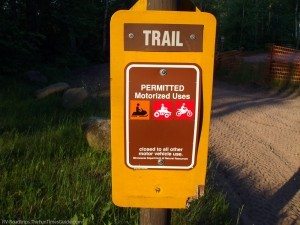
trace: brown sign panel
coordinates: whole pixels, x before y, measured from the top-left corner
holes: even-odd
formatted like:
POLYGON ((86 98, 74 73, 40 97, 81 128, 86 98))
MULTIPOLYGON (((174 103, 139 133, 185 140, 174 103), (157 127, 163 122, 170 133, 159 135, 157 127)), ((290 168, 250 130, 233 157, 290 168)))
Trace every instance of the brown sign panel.
POLYGON ((139 64, 130 64, 126 70, 126 163, 128 167, 135 169, 190 169, 194 167, 198 144, 197 140, 200 100, 200 69, 194 65, 181 65, 139 64))
POLYGON ((142 24, 124 23, 124 51, 135 51, 170 52, 203 52, 203 25, 171 24, 142 24))

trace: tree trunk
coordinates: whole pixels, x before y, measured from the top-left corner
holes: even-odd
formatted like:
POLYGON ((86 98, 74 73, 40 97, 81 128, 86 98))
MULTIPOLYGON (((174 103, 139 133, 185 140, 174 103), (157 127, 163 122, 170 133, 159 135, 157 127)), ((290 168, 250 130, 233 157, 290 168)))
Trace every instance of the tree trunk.
POLYGON ((107 44, 108 34, 107 36, 108 32, 107 26, 108 20, 108 14, 109 4, 109 0, 104 0, 104 6, 105 4, 104 13, 103 30, 102 34, 103 36, 102 49, 104 56, 107 54, 108 46, 107 47, 108 42, 107 44))
POLYGON ((272 9, 272 3, 270 3, 268 7, 268 31, 270 35, 272 33, 271 28, 271 15, 272 11, 271 13, 272 9))
POLYGON ((167 209, 140 209, 140 225, 170 225, 171 219, 171 210, 167 209))
POLYGON ((75 32, 73 28, 73 27, 70 26, 68 29, 69 33, 68 31, 69 37, 69 46, 72 53, 76 53, 77 51, 77 41, 75 36, 75 32))
POLYGON ((189 0, 177 0, 177 10, 184 11, 195 11, 195 5, 189 0))
POLYGON ((11 0, 9 1, 10 7, 10 16, 13 21, 17 21, 17 7, 16 0, 11 0))
MULTIPOLYGON (((171 221, 171 209, 148 209, 142 208, 144 209, 140 209, 140 225, 170 225, 171 221)), ((183 10, 187 10, 187 11, 195 9, 194 5, 188 0, 148 0, 147 10, 152 10, 179 10, 177 9, 183 10)))
POLYGON ((239 48, 241 48, 243 43, 243 36, 244 28, 245 12, 245 1, 243 0, 243 4, 242 15, 241 24, 240 35, 240 39, 239 48))
POLYGON ((195 10, 195 6, 194 5, 190 0, 157 0, 148 0, 148 10, 164 10, 168 11, 175 10, 189 11, 193 11, 195 10))
POLYGON ((147 5, 148 10, 169 10, 169 11, 173 10, 177 10, 177 0, 148 0, 148 7, 147 5))
POLYGON ((299 47, 300 43, 300 30, 299 26, 300 24, 299 5, 299 0, 296 0, 295 15, 295 33, 296 45, 296 49, 299 49, 300 45, 299 47))
POLYGON ((32 32, 36 32, 37 30, 37 0, 26 0, 26 13, 27 27, 28 31, 32 32))

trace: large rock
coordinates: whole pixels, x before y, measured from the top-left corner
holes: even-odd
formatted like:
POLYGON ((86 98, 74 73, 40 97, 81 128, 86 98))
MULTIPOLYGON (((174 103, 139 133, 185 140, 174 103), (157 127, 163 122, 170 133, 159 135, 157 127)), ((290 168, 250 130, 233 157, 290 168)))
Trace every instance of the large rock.
POLYGON ((31 70, 31 71, 26 72, 24 75, 25 78, 31 82, 40 83, 47 83, 48 81, 47 77, 42 74, 38 71, 31 70))
POLYGON ((66 90, 70 88, 69 84, 62 82, 58 83, 56 83, 46 87, 42 89, 37 90, 36 92, 36 96, 39 100, 40 99, 44 98, 52 94, 61 92, 66 90))
POLYGON ((64 93, 63 98, 63 106, 66 108, 70 109, 75 108, 81 106, 86 99, 87 99, 88 95, 87 91, 83 88, 71 88, 73 89, 69 89, 64 93))
POLYGON ((83 130, 88 143, 90 147, 94 149, 94 150, 103 151, 103 150, 110 151, 110 120, 96 117, 92 117, 82 124, 82 130, 83 130))

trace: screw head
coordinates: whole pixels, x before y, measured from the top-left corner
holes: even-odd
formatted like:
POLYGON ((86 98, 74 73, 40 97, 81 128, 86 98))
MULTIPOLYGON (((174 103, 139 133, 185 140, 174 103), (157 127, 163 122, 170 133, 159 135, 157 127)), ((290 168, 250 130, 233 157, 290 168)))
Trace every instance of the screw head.
POLYGON ((162 190, 158 187, 156 187, 155 190, 156 193, 158 193, 162 190))
POLYGON ((163 76, 167 75, 167 70, 165 69, 161 69, 160 71, 160 75, 163 76))
POLYGON ((134 38, 134 34, 133 33, 129 33, 128 36, 131 40, 132 39, 134 38))
POLYGON ((195 40, 196 38, 195 34, 191 34, 190 37, 191 40, 195 40))
POLYGON ((163 159, 159 159, 157 163, 159 163, 157 164, 161 166, 164 165, 164 160, 163 159))

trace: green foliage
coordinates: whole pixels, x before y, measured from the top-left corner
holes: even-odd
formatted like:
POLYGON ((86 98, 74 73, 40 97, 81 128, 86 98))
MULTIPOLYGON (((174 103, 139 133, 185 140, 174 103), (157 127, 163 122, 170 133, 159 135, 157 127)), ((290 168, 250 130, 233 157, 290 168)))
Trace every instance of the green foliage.
POLYGON ((220 193, 215 191, 212 187, 206 187, 205 195, 201 198, 192 202, 190 208, 186 210, 173 210, 173 216, 172 220, 174 225, 195 225, 199 224, 204 225, 229 225, 233 224, 231 218, 229 214, 229 206, 225 199, 224 195, 220 193))
MULTIPOLYGON (((130 7, 135 1, 103 0, 96 1, 92 0, 70 0, 56 1, 46 0, 42 1, 34 0, 12 0, 8 1, 0 1, 0 74, 16 74, 33 68, 42 63, 51 63, 66 68, 84 66, 89 63, 97 63, 109 61, 109 23, 111 15, 117 10, 130 7)), ((259 49, 264 48, 266 43, 273 43, 294 46, 300 44, 299 14, 299 4, 294 0, 281 1, 277 0, 194 0, 203 11, 209 11, 216 15, 218 22, 218 50, 221 51, 241 48, 252 49, 259 49), (225 38, 224 44, 220 43, 221 37, 225 38)))
POLYGON ((215 187, 215 175, 217 167, 214 159, 210 158, 208 166, 207 183, 205 187, 205 192, 203 196, 196 200, 192 201, 189 208, 184 210, 172 210, 172 225, 219 225, 234 225, 233 221, 229 212, 229 205, 223 193, 217 191, 215 187))
POLYGON ((108 54, 105 55, 102 48, 103 34, 108 38, 108 27, 109 19, 114 10, 124 6, 124 1, 114 1, 109 5, 109 9, 105 9, 104 1, 86 1, 74 0, 54 1, 48 0, 42 1, 32 0, 23 0, 17 1, 14 0, 10 1, 0 1, 0 70, 0 74, 16 74, 33 68, 42 63, 51 63, 61 67, 75 68, 74 67, 84 66, 89 63, 99 63, 108 60, 108 54), (105 19, 104 17, 104 10, 108 11, 105 19))
POLYGON ((221 51, 243 48, 248 50, 259 49, 263 49, 267 43, 272 43, 284 45, 296 46, 296 43, 299 38, 297 34, 297 28, 295 31, 295 23, 299 23, 295 9, 297 5, 296 1, 292 0, 281 1, 279 0, 215 0, 209 1, 205 0, 197 1, 199 7, 206 11, 210 11, 217 17, 218 23, 218 35, 217 39, 218 43, 218 49, 221 51), (225 38, 223 46, 221 43, 221 39, 222 35, 225 38))
POLYGON ((4 20, 4 18, 0 17, 0 47, 1 51, 0 58, 0 74, 14 74, 18 72, 23 69, 29 69, 25 67, 31 64, 38 60, 39 56, 38 50, 41 45, 42 41, 45 40, 45 36, 37 33, 32 33, 24 30, 20 30, 15 23, 9 20, 4 20))

